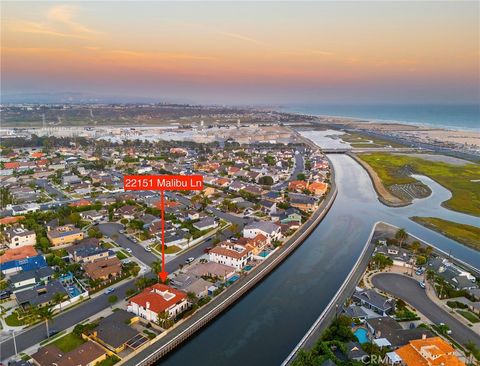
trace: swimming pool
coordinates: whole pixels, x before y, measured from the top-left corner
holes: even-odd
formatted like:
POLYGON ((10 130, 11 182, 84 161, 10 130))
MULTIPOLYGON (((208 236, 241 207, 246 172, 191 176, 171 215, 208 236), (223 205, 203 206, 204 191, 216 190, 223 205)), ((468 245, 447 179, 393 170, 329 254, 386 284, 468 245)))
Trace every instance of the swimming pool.
POLYGON ((243 269, 246 271, 250 271, 253 267, 249 265, 245 266, 243 269))
POLYGON ((363 328, 359 328, 353 333, 361 344, 369 342, 367 329, 363 328))
POLYGON ((259 256, 264 258, 269 257, 267 256, 271 253, 268 251, 264 250, 258 254, 259 256))

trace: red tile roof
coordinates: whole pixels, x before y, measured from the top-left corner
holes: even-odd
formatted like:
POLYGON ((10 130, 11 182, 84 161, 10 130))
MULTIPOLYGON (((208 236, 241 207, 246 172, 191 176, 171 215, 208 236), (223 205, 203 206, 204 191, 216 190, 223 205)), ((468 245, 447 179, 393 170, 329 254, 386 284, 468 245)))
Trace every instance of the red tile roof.
POLYGON ((147 288, 141 293, 137 295, 130 299, 130 302, 137 304, 143 308, 147 308, 147 303, 149 303, 149 310, 158 313, 164 312, 174 305, 183 300, 187 297, 187 294, 181 291, 175 289, 169 286, 162 284, 156 284, 152 286, 147 288))
POLYGON ((14 260, 19 260, 35 256, 37 255, 37 251, 35 250, 34 246, 24 246, 16 248, 8 249, 7 249, 4 254, 0 257, 0 263, 3 263, 8 262, 14 260))

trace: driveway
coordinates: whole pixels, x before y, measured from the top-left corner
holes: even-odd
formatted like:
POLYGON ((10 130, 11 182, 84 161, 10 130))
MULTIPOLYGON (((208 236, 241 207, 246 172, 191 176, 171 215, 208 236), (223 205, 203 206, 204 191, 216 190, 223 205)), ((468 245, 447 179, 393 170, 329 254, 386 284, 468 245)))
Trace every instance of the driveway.
POLYGON ((446 310, 441 308, 428 298, 425 290, 421 288, 416 280, 402 275, 391 273, 380 273, 371 278, 374 286, 383 291, 391 294, 396 297, 400 298, 411 305, 428 318, 434 324, 445 323, 452 331, 451 337, 460 343, 465 344, 469 341, 473 341, 479 348, 480 344, 480 336, 467 326, 452 316, 446 310))

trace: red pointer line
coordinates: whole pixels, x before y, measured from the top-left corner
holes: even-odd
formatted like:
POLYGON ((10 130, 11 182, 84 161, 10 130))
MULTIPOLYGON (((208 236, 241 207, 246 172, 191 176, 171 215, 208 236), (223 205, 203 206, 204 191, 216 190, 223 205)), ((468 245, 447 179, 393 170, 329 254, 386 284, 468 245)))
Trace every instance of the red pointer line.
POLYGON ((162 251, 162 269, 160 273, 160 278, 164 283, 168 276, 168 274, 165 270, 165 240, 164 219, 164 212, 165 208, 164 201, 164 190, 161 190, 161 231, 162 251))

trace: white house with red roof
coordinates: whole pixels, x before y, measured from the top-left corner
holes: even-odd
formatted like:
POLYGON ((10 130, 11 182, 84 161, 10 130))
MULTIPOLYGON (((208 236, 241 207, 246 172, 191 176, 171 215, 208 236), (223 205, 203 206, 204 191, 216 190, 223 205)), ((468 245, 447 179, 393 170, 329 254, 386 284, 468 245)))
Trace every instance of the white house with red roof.
POLYGON ((164 284, 156 284, 147 288, 141 293, 131 298, 126 310, 152 322, 157 322, 159 313, 167 312, 170 318, 174 317, 189 308, 189 304, 187 300, 187 294, 164 284))

